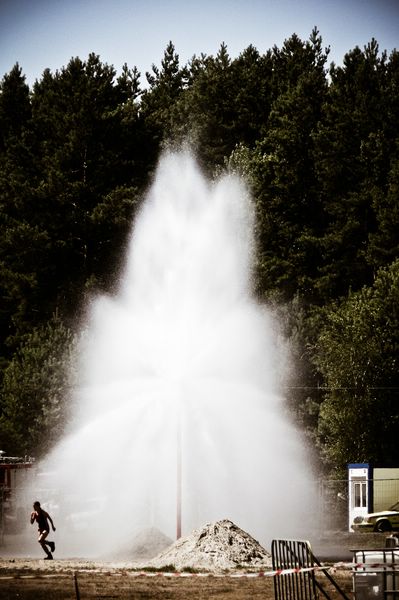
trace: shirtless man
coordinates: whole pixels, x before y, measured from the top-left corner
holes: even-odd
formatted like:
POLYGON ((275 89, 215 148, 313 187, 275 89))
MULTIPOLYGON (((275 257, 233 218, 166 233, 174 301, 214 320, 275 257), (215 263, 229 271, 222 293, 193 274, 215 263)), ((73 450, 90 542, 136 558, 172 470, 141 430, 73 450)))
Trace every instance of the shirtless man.
POLYGON ((38 529, 39 533, 38 542, 42 547, 47 556, 44 560, 53 560, 52 552, 54 552, 55 548, 55 542, 47 541, 46 538, 49 533, 50 528, 49 525, 49 521, 50 521, 53 531, 57 531, 52 520, 52 519, 48 513, 41 508, 40 502, 36 501, 33 505, 33 512, 31 513, 30 522, 32 524, 36 521, 38 525, 38 529), (51 551, 48 550, 46 546, 50 546, 49 547, 51 551))

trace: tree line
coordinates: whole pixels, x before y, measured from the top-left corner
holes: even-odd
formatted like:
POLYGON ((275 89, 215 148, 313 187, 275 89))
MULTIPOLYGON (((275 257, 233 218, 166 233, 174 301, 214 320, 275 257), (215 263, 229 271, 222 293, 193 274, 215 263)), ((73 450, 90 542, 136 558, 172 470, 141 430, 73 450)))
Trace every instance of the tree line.
POLYGON ((257 252, 253 280, 254 294, 277 312, 293 351, 294 370, 288 383, 287 404, 315 450, 315 458, 327 472, 342 473, 347 462, 371 462, 385 466, 399 465, 397 442, 399 395, 398 357, 399 327, 399 52, 381 52, 376 40, 347 52, 340 67, 328 62, 329 51, 316 27, 306 41, 295 35, 263 54, 250 45, 234 60, 223 43, 215 56, 197 55, 183 66, 172 42, 167 45, 160 66, 153 65, 143 87, 141 73, 125 64, 118 77, 115 68, 91 53, 85 61, 77 57, 54 73, 47 69, 30 89, 18 63, 0 82, 0 439, 6 452, 40 455, 56 440, 68 418, 68 392, 74 373, 73 365, 79 319, 87 297, 94 291, 113 291, 130 225, 152 175, 162 148, 190 141, 205 173, 212 177, 226 168, 245 177, 251 189, 255 207, 257 252))

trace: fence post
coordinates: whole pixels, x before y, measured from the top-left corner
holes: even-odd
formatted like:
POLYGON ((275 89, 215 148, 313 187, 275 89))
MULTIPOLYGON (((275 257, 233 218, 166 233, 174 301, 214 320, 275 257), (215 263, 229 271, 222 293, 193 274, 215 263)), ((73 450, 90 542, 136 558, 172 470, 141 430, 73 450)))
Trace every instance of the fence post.
POLYGON ((77 575, 75 571, 73 574, 74 586, 76 598, 76 600, 80 600, 80 594, 79 589, 77 575))

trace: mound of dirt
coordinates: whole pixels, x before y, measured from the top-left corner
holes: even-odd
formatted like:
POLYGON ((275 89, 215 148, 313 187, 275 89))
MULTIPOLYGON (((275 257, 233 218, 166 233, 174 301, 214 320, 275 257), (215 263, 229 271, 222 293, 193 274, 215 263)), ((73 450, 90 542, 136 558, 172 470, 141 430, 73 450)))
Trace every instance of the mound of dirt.
POLYGON ((99 558, 110 561, 134 561, 143 564, 143 562, 153 558, 166 549, 170 547, 174 541, 156 528, 148 528, 140 531, 135 536, 124 543, 118 550, 106 553, 99 558))
POLYGON ((150 528, 142 531, 134 538, 129 554, 134 560, 140 560, 153 558, 170 546, 172 542, 172 540, 156 528, 150 528))
POLYGON ((187 537, 179 539, 169 548, 161 553, 150 562, 149 566, 160 569, 168 566, 172 566, 179 571, 186 569, 213 571, 226 571, 239 568, 254 569, 263 569, 271 567, 271 556, 256 540, 229 520, 222 520, 211 524, 207 524, 200 529, 196 529, 187 537))

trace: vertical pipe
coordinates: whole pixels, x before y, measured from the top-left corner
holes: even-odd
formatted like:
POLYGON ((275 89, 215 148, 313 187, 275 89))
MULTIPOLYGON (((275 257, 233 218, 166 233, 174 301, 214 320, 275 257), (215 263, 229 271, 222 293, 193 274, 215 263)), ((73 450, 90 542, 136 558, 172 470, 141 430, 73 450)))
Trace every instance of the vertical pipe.
POLYGON ((176 476, 177 485, 176 496, 177 502, 176 511, 176 539, 179 539, 181 537, 182 529, 182 440, 181 421, 180 406, 178 409, 179 411, 177 417, 177 439, 176 450, 177 454, 176 458, 177 462, 177 468, 176 476))

